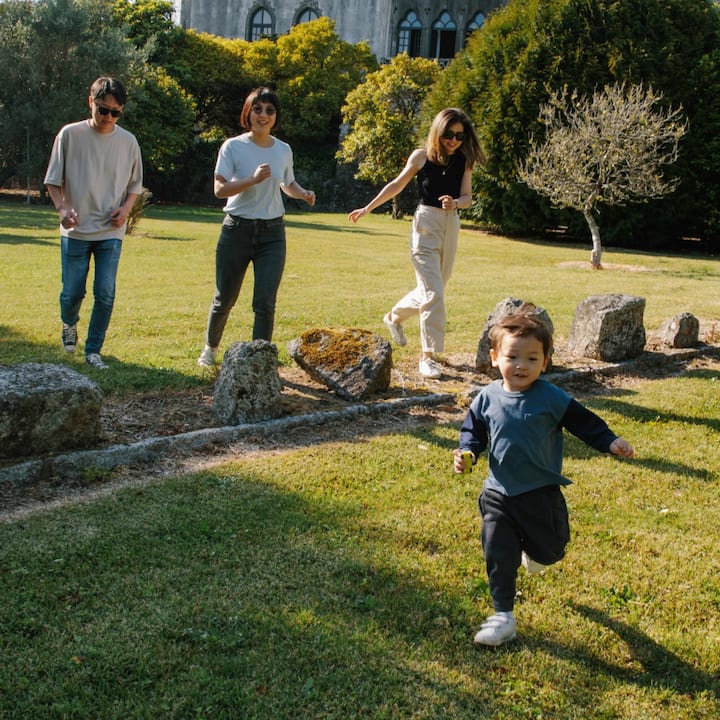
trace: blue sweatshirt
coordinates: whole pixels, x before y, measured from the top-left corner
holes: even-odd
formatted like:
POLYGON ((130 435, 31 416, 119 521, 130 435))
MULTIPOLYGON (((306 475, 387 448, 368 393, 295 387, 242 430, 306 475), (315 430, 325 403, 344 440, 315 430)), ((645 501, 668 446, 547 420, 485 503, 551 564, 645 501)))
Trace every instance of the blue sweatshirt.
POLYGON ((503 389, 501 379, 484 387, 472 402, 460 432, 460 448, 472 451, 476 459, 488 447, 489 474, 485 482, 485 487, 509 496, 517 495, 549 485, 567 485, 572 482, 562 475, 563 447, 563 427, 590 446, 602 452, 609 452, 609 447, 617 437, 600 417, 583 406, 562 389, 544 380, 538 380, 524 392, 508 392, 503 389))

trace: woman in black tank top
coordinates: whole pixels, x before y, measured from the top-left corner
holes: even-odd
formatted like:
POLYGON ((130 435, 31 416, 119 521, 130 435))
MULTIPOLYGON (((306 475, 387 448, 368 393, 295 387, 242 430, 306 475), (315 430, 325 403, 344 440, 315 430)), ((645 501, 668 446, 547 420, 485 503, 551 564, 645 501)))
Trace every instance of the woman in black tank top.
POLYGON ((413 151, 400 174, 384 186, 368 204, 349 213, 349 219, 354 222, 397 195, 405 188, 413 177, 417 177, 420 201, 413 218, 411 241, 411 257, 417 280, 416 287, 399 300, 383 318, 394 342, 401 346, 407 344, 402 322, 415 315, 419 316, 422 351, 419 362, 419 373, 426 378, 438 378, 443 374, 434 354, 444 351, 445 323, 444 289, 451 273, 456 251, 460 222, 456 210, 470 207, 472 201, 471 190, 472 169, 475 163, 485 160, 470 119, 461 109, 447 107, 435 116, 424 147, 413 151))

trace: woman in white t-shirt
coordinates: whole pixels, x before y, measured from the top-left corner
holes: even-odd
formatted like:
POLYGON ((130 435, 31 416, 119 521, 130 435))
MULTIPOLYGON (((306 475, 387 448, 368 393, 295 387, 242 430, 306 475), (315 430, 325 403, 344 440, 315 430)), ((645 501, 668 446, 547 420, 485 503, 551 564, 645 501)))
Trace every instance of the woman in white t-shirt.
POLYGON ((294 177, 292 150, 288 144, 270 134, 280 121, 280 103, 277 94, 268 88, 261 87, 252 91, 245 100, 239 122, 247 131, 224 142, 219 152, 215 168, 214 189, 216 197, 226 199, 224 219, 216 250, 216 291, 210 307, 205 346, 198 360, 199 366, 210 367, 215 364, 219 345, 231 310, 237 301, 247 267, 252 263, 254 274, 253 304, 254 320, 252 339, 272 340, 276 298, 284 268, 286 249, 284 206, 281 191, 290 197, 303 200, 313 207, 316 193, 301 187, 294 177))

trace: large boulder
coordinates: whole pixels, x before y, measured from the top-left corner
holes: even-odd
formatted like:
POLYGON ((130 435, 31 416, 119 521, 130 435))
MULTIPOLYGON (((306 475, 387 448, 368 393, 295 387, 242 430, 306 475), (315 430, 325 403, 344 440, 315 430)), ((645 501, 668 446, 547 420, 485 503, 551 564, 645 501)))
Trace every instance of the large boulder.
MULTIPOLYGON (((490 328, 500 320, 509 315, 521 313, 528 315, 549 328, 551 335, 554 330, 552 322, 546 310, 524 300, 508 297, 498 303, 488 318, 482 332, 477 349, 475 364, 477 371, 494 378, 499 378, 500 374, 498 370, 492 367, 490 352, 491 345, 489 335, 490 328)), ((545 371, 550 372, 552 366, 551 358, 545 371)))
POLYGON ((90 447, 98 442, 102 436, 100 418, 102 403, 102 393, 96 384, 85 376, 64 365, 30 363, 0 368, 0 457, 8 458, 90 447))
POLYGON ((295 361, 316 381, 324 384, 344 399, 354 401, 363 400, 389 388, 392 365, 392 349, 388 341, 366 330, 352 328, 348 329, 310 329, 299 338, 288 342, 288 351, 295 361))
POLYGON ((281 382, 278 371, 278 355, 276 346, 265 340, 256 340, 249 342, 232 344, 224 355, 221 369, 215 384, 213 402, 213 410, 218 420, 224 425, 236 425, 248 422, 256 422, 276 418, 282 414, 281 382))
POLYGON ((644 351, 646 336, 643 320, 645 305, 645 298, 622 294, 593 295, 580 302, 576 308, 567 345, 568 352, 572 355, 610 362, 615 362, 638 357, 644 351))

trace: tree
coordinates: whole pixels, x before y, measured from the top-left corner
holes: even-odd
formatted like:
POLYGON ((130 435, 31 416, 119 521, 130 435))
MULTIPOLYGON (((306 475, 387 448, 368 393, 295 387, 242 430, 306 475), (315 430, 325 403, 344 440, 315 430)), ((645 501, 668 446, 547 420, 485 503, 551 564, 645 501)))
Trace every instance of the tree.
MULTIPOLYGON (((169 61, 163 67, 191 96, 196 104, 198 129, 200 134, 219 134, 222 138, 238 133, 238 120, 245 95, 259 81, 245 61, 245 56, 251 43, 241 40, 231 40, 189 30, 175 37, 169 61)), ((259 41, 252 44, 264 44, 271 41, 259 41)))
MULTIPOLYGON (((376 184, 383 184, 399 173, 419 139, 419 124, 420 110, 430 88, 442 71, 435 61, 419 58, 411 58, 406 54, 400 54, 375 72, 368 75, 365 81, 350 92, 342 109, 343 119, 348 125, 349 131, 342 141, 337 157, 345 163, 357 162, 356 178, 376 184)), ((397 197, 392 200, 392 217, 399 217, 401 213, 397 197)))
POLYGON ((616 83, 594 93, 591 97, 579 96, 577 92, 558 91, 540 109, 540 119, 546 130, 544 141, 532 142, 527 158, 519 167, 519 178, 532 189, 549 198, 553 206, 581 211, 588 225, 592 239, 591 265, 600 269, 602 248, 599 227, 596 217, 599 205, 614 206, 665 196, 675 190, 680 178, 664 179, 662 172, 664 166, 674 163, 679 153, 679 143, 688 128, 681 109, 653 109, 662 102, 662 95, 638 85, 627 87, 616 83))
POLYGON ((148 60, 154 63, 162 63, 169 59, 169 52, 172 41, 183 31, 173 24, 174 6, 172 0, 113 0, 113 17, 116 24, 124 27, 126 36, 134 43, 137 48, 146 50, 148 60))
POLYGON ((123 120, 124 126, 135 134, 143 153, 144 183, 152 189, 153 196, 160 199, 175 199, 182 196, 190 181, 185 166, 187 156, 197 150, 195 137, 193 132, 196 114, 194 101, 167 72, 159 66, 144 64, 132 68, 128 83, 128 104, 123 120), (180 175, 180 181, 175 183, 176 175, 180 175))
POLYGON ((0 6, 0 64, 3 69, 3 81, 0 86, 0 181, 9 175, 20 174, 36 179, 44 173, 54 136, 63 124, 88 116, 87 100, 90 84, 98 75, 109 74, 124 77, 133 61, 142 62, 142 57, 124 37, 120 29, 113 25, 110 0, 46 0, 38 3, 12 0, 0 6))
POLYGON ((340 39, 335 30, 335 22, 324 16, 312 21, 294 26, 288 34, 277 38, 277 74, 275 78, 276 88, 283 102, 283 131, 293 145, 300 147, 337 144, 341 117, 341 108, 346 95, 362 81, 367 74, 377 68, 377 63, 368 44, 364 42, 353 45, 340 39))
POLYGON ((475 168, 473 217, 509 233, 524 234, 539 232, 552 225, 568 225, 571 232, 585 232, 583 218, 573 211, 554 209, 547 199, 532 191, 517 179, 517 163, 527 156, 531 135, 542 132, 537 109, 564 86, 584 96, 614 82, 652 86, 674 107, 682 106, 689 121, 682 152, 672 170, 682 180, 674 194, 639 205, 607 207, 603 216, 612 218, 602 242, 643 248, 690 236, 702 239, 699 247, 720 248, 720 96, 720 12, 707 0, 634 0, 628 3, 609 0, 512 0, 490 16, 440 77, 428 100, 428 113, 450 104, 466 108, 473 118, 487 158, 487 166, 475 168))

